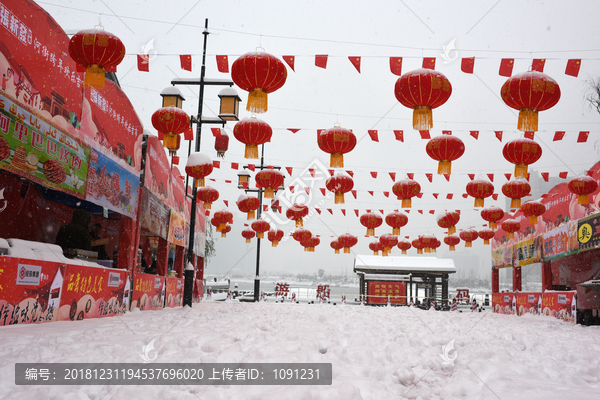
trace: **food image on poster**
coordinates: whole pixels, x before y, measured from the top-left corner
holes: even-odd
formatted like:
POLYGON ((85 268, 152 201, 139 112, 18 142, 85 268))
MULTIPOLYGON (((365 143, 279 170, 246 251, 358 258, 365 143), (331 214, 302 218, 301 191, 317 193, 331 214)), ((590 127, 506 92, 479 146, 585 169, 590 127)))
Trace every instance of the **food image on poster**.
POLYGON ((1 135, 0 137, 0 161, 7 159, 10 155, 10 147, 6 139, 4 139, 1 135))
POLYGON ((55 160, 47 160, 43 165, 43 172, 45 177, 51 182, 58 184, 60 184, 64 182, 66 178, 66 173, 63 167, 55 160))

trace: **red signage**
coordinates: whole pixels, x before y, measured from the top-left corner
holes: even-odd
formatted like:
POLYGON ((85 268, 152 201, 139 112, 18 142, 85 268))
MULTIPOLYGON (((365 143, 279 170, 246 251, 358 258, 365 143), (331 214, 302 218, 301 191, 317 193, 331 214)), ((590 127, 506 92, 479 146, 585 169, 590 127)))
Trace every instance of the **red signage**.
POLYGON ((153 136, 148 137, 147 158, 147 162, 145 172, 145 186, 165 204, 169 205, 169 198, 171 195, 170 175, 169 162, 164 149, 158 138, 153 136))
POLYGON ((492 293, 492 308, 494 313, 505 314, 514 314, 514 293, 492 293))
POLYGON ((388 299, 391 304, 400 304, 407 305, 406 290, 406 282, 382 281, 368 281, 368 287, 367 300, 368 304, 388 304, 388 299))
POLYGON ((516 314, 519 316, 529 313, 536 315, 540 314, 542 305, 541 299, 543 294, 539 292, 519 292, 514 294, 516 298, 516 314))
POLYGON ((184 279, 180 278, 166 277, 166 301, 165 306, 171 308, 181 306, 183 306, 183 297, 184 279))
POLYGON ((544 291, 542 298, 542 314, 548 316, 553 316, 564 321, 572 323, 576 323, 576 308, 577 291, 571 291, 557 292, 555 291, 544 291))
POLYGON ((137 272, 133 274, 132 298, 131 303, 131 309, 138 307, 141 311, 148 310, 155 310, 164 308, 164 302, 166 290, 165 283, 165 277, 137 272))

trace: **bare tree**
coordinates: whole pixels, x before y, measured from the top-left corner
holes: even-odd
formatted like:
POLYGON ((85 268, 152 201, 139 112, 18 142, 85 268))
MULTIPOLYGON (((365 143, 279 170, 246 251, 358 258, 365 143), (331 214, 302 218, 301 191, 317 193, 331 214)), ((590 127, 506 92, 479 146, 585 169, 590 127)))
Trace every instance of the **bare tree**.
POLYGON ((595 79, 591 78, 586 81, 588 87, 586 93, 586 99, 590 104, 594 108, 595 108, 598 113, 600 113, 600 78, 595 79))
POLYGON ((211 258, 212 258, 216 255, 215 242, 216 240, 213 235, 213 229, 212 225, 209 223, 207 224, 206 224, 208 229, 206 230, 205 251, 205 266, 207 266, 211 258))

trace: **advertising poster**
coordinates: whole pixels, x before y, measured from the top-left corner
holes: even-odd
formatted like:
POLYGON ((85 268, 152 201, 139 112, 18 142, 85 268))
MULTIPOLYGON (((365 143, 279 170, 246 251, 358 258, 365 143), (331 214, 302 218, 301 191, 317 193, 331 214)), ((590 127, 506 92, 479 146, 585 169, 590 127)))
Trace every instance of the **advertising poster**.
POLYGON ((542 310, 541 309, 542 304, 541 301, 542 293, 538 292, 520 292, 513 294, 516 298, 516 313, 519 317, 526 313, 530 313, 536 315, 540 314, 542 310))
POLYGON ((165 283, 165 277, 137 272, 133 274, 133 282, 131 302, 131 309, 138 308, 142 311, 147 310, 154 310, 163 309, 166 290, 165 283))
POLYGON ((505 246, 503 247, 496 248, 492 250, 492 260, 493 268, 496 269, 511 267, 513 266, 513 246, 505 246))
POLYGON ((579 251, 583 251, 590 250, 600 247, 600 214, 597 214, 581 219, 578 222, 577 236, 578 240, 579 251))
POLYGON ((10 100, 0 91, 0 168, 56 190, 64 192, 80 198, 84 198, 86 185, 89 152, 89 148, 37 116, 28 109, 10 100))
POLYGON ((388 295, 390 298, 390 304, 400 304, 405 305, 407 304, 406 291, 406 282, 380 281, 368 281, 368 295, 367 300, 368 304, 388 304, 388 295))
POLYGON ((570 221, 569 223, 544 234, 543 237, 544 244, 543 249, 543 257, 544 261, 552 260, 575 253, 578 249, 577 234, 577 229, 578 225, 577 221, 570 221))
POLYGON ((158 138, 154 136, 148 136, 147 157, 147 161, 145 171, 145 188, 148 188, 152 193, 156 195, 163 204, 170 205, 169 200, 171 193, 169 161, 164 148, 158 138))
POLYGON ((169 307, 171 308, 178 307, 183 305, 183 299, 184 279, 182 278, 166 277, 166 300, 165 307, 169 307))
POLYGON ((60 305, 58 316, 58 321, 78 320, 119 315, 127 311, 123 303, 123 298, 128 275, 126 270, 75 265, 67 265, 61 292, 60 305))
POLYGON ((23 259, 3 256, 0 259, 0 326, 22 324, 49 322, 57 320, 62 285, 65 267, 53 262, 23 259))
POLYGON ((158 197, 145 187, 142 189, 141 216, 141 226, 156 235, 164 239, 168 239, 168 230, 170 218, 170 208, 158 198, 158 197))
POLYGON ((492 293, 492 307, 494 313, 503 314, 514 314, 513 301, 514 293, 492 293))
POLYGON ((169 242, 175 245, 184 247, 186 243, 186 234, 185 236, 186 229, 185 219, 173 210, 171 210, 168 239, 169 242))
POLYGON ((544 291, 542 298, 542 314, 546 316, 553 316, 566 322, 576 323, 576 311, 577 291, 563 291, 559 292, 555 291, 544 291))
POLYGON ((194 282, 194 290, 193 292, 194 302, 199 302, 203 299, 204 293, 204 284, 202 280, 200 279, 195 279, 194 282))
POLYGON ((542 236, 538 236, 524 241, 519 242, 514 245, 514 267, 520 267, 531 264, 541 262, 542 256, 542 246, 543 240, 542 236))

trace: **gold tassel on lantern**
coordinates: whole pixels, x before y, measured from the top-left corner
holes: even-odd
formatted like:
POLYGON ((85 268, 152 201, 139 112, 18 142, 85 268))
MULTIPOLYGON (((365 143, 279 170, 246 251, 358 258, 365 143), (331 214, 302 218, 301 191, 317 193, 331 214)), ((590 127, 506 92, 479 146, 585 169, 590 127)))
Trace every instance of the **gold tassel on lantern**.
POLYGON ((221 232, 221 237, 224 238, 226 237, 226 232, 224 231, 221 232))
POLYGON ((171 150, 176 150, 177 148, 177 135, 173 133, 164 133, 163 140, 163 147, 168 149, 171 150))
POLYGON ((345 204, 344 197, 344 193, 335 193, 335 204, 345 204))
POLYGON ((255 218, 255 210, 250 210, 247 214, 247 220, 251 220, 255 218))
POLYGON ((339 249, 335 249, 335 253, 333 254, 340 254, 340 250, 339 249))
POLYGON ((351 252, 349 247, 344 247, 344 254, 350 254, 351 252))
POLYGON ((484 198, 475 198, 474 203, 474 207, 484 207, 484 198))
POLYGON ((515 167, 514 172, 515 178, 527 178, 528 174, 528 168, 527 164, 516 164, 515 167))
POLYGON ((367 232, 366 235, 369 236, 374 236, 374 228, 367 228, 367 232))
POLYGON ((373 255, 379 255, 379 251, 375 251, 374 250, 373 255))
POLYGON ((384 250, 383 252, 382 250, 382 255, 383 257, 387 257, 389 254, 390 253, 386 250, 384 250))
POLYGON ((455 246, 454 245, 450 245, 449 247, 449 251, 455 251, 455 246))
POLYGON ((272 247, 277 247, 277 246, 279 242, 278 240, 274 240, 272 243, 272 247))
POLYGON ((342 168, 344 167, 343 158, 343 154, 341 153, 332 153, 330 156, 330 167, 335 168, 342 168))
POLYGON ((406 250, 402 250, 401 253, 401 254, 406 255, 407 253, 407 251, 406 250))
POLYGON ((446 160, 443 160, 438 163, 438 174, 451 174, 451 162, 446 160))
POLYGON ((249 92, 248 101, 247 105, 246 110, 257 114, 264 113, 268 110, 268 96, 266 92, 261 88, 256 88, 249 92))
POLYGON ((529 222, 532 226, 533 225, 537 224, 538 219, 537 216, 533 215, 532 215, 530 216, 529 217, 529 222))
MULTIPOLYGON (((205 178, 203 177, 201 178, 195 178, 195 186, 196 188, 200 187, 204 187, 205 185, 205 178)), ((210 207, 209 208, 210 210, 210 207)))
POLYGON ((257 232, 257 238, 262 239, 264 238, 264 233, 262 232, 257 232))
POLYGON ((484 245, 489 245, 490 244, 489 239, 484 239, 484 245))
POLYGON ((267 198, 274 198, 274 190, 273 188, 267 187, 264 191, 264 197, 267 198))
POLYGON ((423 249, 417 249, 417 254, 423 254, 423 249))
POLYGON ((104 88, 105 84, 105 72, 104 68, 96 64, 94 64, 87 67, 84 79, 84 87, 88 88, 91 87, 100 88, 104 88))
POLYGON ((488 226, 489 226, 490 229, 496 229, 497 227, 497 223, 495 222, 489 222, 488 226))
POLYGON ((226 229, 226 223, 219 223, 219 227, 218 225, 217 230, 219 232, 222 232, 223 229, 226 229))
POLYGON ((466 242, 465 243, 465 247, 472 247, 472 242, 468 241, 466 242))
POLYGON ((247 144, 245 147, 245 158, 250 159, 258 159, 258 146, 254 144, 247 144))
POLYGON ((300 218, 296 220, 296 228, 303 227, 303 222, 302 218, 300 218))
POLYGON ((212 202, 204 202, 203 205, 205 210, 210 210, 211 208, 212 202))
POLYGON ((436 248, 433 248, 431 249, 432 253, 436 253, 436 251, 437 253, 436 248))
POLYGON ((507 237, 509 239, 513 239, 514 237, 514 233, 512 232, 508 232, 507 237))
POLYGON ((521 206, 521 198, 512 198, 511 201, 511 208, 520 208, 521 206))
POLYGON ((427 253, 431 253, 431 248, 429 247, 425 247, 424 252, 427 253))
POLYGON ((452 226, 448 228, 448 235, 452 235, 452 234, 456 233, 456 226, 452 226))
POLYGON ((525 108, 520 110, 518 120, 518 130, 525 132, 538 131, 538 112, 533 109, 529 108, 525 108))
POLYGON ((589 204, 588 194, 581 194, 579 195, 578 196, 578 204, 581 205, 585 205, 589 204))
POLYGON ((401 207, 404 208, 411 208, 411 202, 412 204, 411 198, 403 198, 401 207))
POLYGON ((400 227, 393 227, 393 232, 391 233, 395 236, 399 236, 400 234, 400 227))
POLYGON ((432 109, 428 106, 417 106, 413 112, 413 129, 421 131, 427 131, 431 129, 433 125, 432 120, 432 109))
POLYGON ((250 238, 246 238, 246 243, 251 243, 251 239, 250 238))

